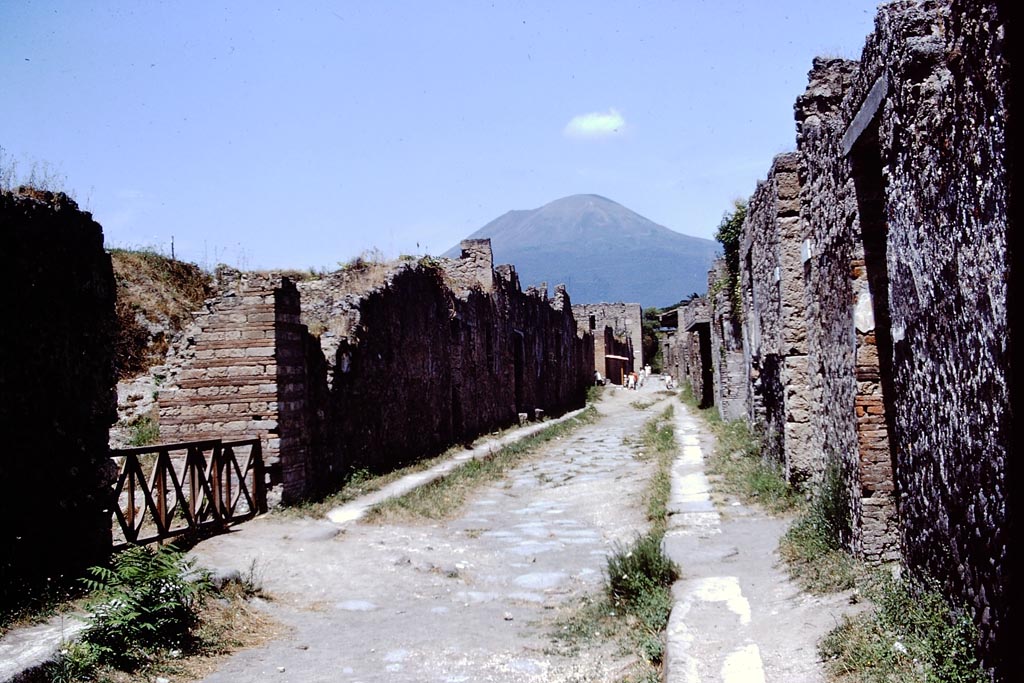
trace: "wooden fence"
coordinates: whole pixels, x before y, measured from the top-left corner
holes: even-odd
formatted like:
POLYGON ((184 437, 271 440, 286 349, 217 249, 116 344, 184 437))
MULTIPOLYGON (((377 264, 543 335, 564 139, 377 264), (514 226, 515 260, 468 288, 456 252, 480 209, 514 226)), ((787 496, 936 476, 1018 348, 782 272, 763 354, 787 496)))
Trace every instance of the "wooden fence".
POLYGON ((216 532, 266 511, 266 495, 260 439, 232 441, 211 440, 112 450, 110 455, 118 465, 119 473, 115 486, 116 506, 113 512, 119 527, 114 529, 114 548, 165 540, 192 531, 208 530, 216 532))

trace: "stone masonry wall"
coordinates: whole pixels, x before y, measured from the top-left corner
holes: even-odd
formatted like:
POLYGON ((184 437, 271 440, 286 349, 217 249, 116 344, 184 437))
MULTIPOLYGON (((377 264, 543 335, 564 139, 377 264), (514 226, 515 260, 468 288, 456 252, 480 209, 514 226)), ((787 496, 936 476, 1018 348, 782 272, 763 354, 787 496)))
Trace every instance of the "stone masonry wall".
POLYGON ((748 420, 761 427, 763 457, 782 466, 788 481, 797 486, 814 477, 820 470, 816 454, 810 448, 810 414, 803 265, 802 260, 803 226, 800 219, 799 153, 789 153, 776 156, 766 180, 760 183, 749 202, 741 246, 742 286, 744 301, 744 355, 750 379, 747 401, 748 420))
POLYGON ((906 563, 939 579, 951 594, 969 604, 982 631, 986 660, 1008 681, 1016 646, 1012 589, 1022 579, 1009 571, 1020 546, 1010 541, 1013 484, 1009 479, 1011 432, 1008 344, 1012 335, 1007 314, 1008 233, 1006 129, 1009 74, 1003 35, 1005 18, 996 3, 954 1, 920 5, 900 2, 879 12, 874 36, 864 49, 859 76, 847 98, 848 112, 871 104, 868 92, 885 78, 889 84, 876 113, 876 131, 870 125, 855 141, 847 134, 855 175, 871 176, 872 153, 885 181, 875 239, 880 255, 872 259, 864 216, 872 210, 871 184, 861 176, 857 179, 874 316, 879 331, 878 351, 891 376, 891 396, 885 396, 892 431, 903 551, 906 563))
POLYGON ((721 285, 727 278, 727 268, 723 258, 715 261, 708 275, 708 290, 711 348, 710 362, 712 367, 714 393, 713 402, 723 420, 736 420, 746 415, 747 376, 744 366, 742 335, 738 315, 734 312, 731 297, 721 285))
POLYGON ((117 474, 107 450, 108 428, 116 420, 115 381, 113 350, 116 336, 115 283, 109 255, 104 251, 102 228, 65 195, 24 189, 0 194, 0 223, 5 257, 0 315, 0 430, 4 439, 0 467, 0 608, 22 599, 28 583, 40 584, 105 560, 111 547, 111 484, 117 474))
MULTIPOLYGON (((615 336, 628 342, 632 350, 632 362, 628 363, 627 371, 638 370, 644 367, 642 343, 643 310, 639 303, 600 303, 598 304, 577 304, 573 306, 573 313, 581 330, 592 330, 597 336, 605 326, 612 328, 615 336), (594 325, 589 324, 592 316, 594 325)), ((595 357, 595 366, 602 367, 603 358, 595 357)))
MULTIPOLYGON (((1007 313, 1009 215, 1007 138, 1009 65, 1006 54, 1004 5, 991 2, 900 0, 881 6, 860 60, 815 59, 807 89, 796 101, 797 154, 779 156, 751 199, 742 248, 745 351, 749 368, 748 417, 767 426, 766 454, 813 482, 837 475, 845 486, 849 517, 842 541, 857 555, 874 562, 900 559, 911 574, 937 578, 949 596, 968 607, 982 635, 978 649, 996 681, 1014 680, 1012 634, 1019 625, 1019 544, 1012 543, 1018 507, 1009 452, 1012 419, 1009 351, 1014 335, 1007 313)), ((712 333, 716 370, 728 362, 718 349, 730 349, 728 305, 719 291, 713 296, 712 333)), ((732 390, 726 373, 716 374, 716 397, 732 390)))
POLYGON ((351 469, 361 467, 381 471, 439 453, 452 445, 517 421, 522 413, 534 418, 581 406, 593 377, 593 335, 578 335, 566 291, 560 286, 550 299, 545 288, 521 291, 513 267, 492 267, 489 241, 464 242, 463 258, 409 260, 393 264, 361 264, 316 281, 295 284, 278 275, 230 274, 218 279, 219 293, 200 314, 176 384, 161 392, 161 429, 164 440, 258 436, 266 440, 265 455, 276 491, 285 502, 323 495, 335 489, 351 469), (304 319, 319 332, 319 339, 309 334, 304 319))

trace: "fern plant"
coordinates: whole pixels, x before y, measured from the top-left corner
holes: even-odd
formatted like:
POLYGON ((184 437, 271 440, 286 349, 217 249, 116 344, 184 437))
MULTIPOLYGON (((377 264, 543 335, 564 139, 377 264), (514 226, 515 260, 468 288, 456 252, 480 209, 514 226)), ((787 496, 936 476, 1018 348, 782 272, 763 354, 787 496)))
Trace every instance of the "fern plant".
POLYGON ((126 669, 135 668, 148 659, 150 652, 158 648, 189 648, 193 639, 193 629, 198 625, 200 604, 213 588, 208 572, 196 569, 195 563, 171 545, 151 549, 147 547, 132 547, 115 556, 110 567, 92 567, 88 570, 93 577, 82 580, 89 589, 100 592, 102 598, 91 609, 90 623, 84 632, 82 640, 93 647, 100 662, 126 669))

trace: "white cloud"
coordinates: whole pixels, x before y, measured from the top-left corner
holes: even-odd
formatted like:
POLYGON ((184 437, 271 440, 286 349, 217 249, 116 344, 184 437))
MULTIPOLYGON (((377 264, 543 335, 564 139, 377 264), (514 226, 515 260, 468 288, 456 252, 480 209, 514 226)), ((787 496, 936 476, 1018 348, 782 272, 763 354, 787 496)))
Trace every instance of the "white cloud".
POLYGON ((626 123, 621 114, 613 108, 605 112, 595 112, 578 115, 572 118, 565 127, 563 132, 566 136, 576 138, 607 138, 621 133, 625 130, 626 123))

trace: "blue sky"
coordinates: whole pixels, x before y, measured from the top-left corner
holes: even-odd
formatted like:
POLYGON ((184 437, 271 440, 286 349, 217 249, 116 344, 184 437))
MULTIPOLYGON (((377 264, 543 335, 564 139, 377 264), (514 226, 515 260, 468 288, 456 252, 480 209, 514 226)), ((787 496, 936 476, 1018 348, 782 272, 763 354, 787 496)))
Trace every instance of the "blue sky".
POLYGON ((0 2, 0 143, 7 162, 26 172, 33 163, 48 165, 103 226, 108 246, 151 246, 168 252, 173 235, 176 255, 208 267, 220 262, 248 268, 332 267, 374 247, 387 255, 440 253, 507 210, 533 208, 577 192, 602 194, 675 231, 709 238, 733 199, 748 196, 776 153, 794 149, 793 101, 803 89, 815 54, 858 58, 876 12, 874 0, 743 2, 404 1, 326 2, 0 2))

